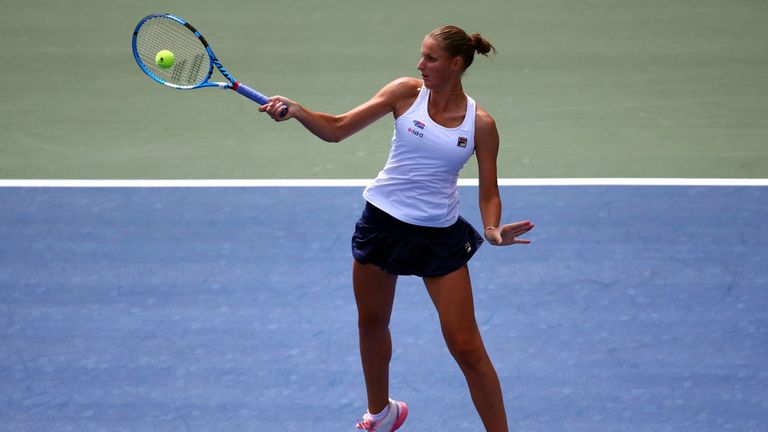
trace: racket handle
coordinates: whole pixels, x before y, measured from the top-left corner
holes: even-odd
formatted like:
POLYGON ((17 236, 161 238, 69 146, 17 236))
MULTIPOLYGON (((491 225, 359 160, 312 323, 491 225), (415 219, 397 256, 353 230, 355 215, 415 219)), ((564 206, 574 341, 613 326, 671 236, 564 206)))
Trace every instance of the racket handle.
POLYGON ((244 84, 238 82, 233 85, 234 90, 238 93, 262 105, 268 103, 268 98, 261 93, 251 88, 244 84))
MULTIPOLYGON (((234 90, 238 93, 262 105, 268 103, 268 97, 244 84, 238 82, 233 85, 234 90)), ((280 114, 280 117, 284 117, 287 112, 287 107, 284 107, 280 114)))

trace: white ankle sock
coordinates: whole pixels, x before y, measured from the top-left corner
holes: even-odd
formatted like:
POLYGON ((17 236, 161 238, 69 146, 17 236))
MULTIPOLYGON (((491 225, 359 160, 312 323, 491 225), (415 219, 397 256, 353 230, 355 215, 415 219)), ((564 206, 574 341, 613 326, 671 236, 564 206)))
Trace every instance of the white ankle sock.
POLYGON ((388 404, 384 409, 383 411, 377 414, 370 413, 370 410, 369 413, 373 418, 374 421, 379 421, 385 418, 388 414, 390 409, 390 405, 388 404))

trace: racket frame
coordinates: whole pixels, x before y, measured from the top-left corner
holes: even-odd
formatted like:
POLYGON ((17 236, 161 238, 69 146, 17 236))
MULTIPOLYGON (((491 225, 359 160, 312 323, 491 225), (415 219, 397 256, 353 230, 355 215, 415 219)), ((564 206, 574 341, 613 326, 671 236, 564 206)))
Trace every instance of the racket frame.
POLYGON ((132 49, 134 58, 142 71, 156 82, 175 89, 186 90, 211 87, 215 87, 234 90, 238 93, 262 105, 268 103, 268 98, 264 95, 253 89, 237 81, 227 70, 221 63, 216 56, 208 43, 201 33, 190 24, 181 18, 171 14, 152 14, 145 17, 138 23, 134 30, 132 40, 132 49), (148 20, 164 18, 173 20, 181 24, 194 34, 202 44, 208 55, 209 62, 208 71, 205 79, 201 82, 195 85, 185 86, 170 83, 153 73, 144 63, 139 56, 137 46, 137 39, 140 29, 148 20), (211 82, 214 65, 219 71, 229 82, 211 82))

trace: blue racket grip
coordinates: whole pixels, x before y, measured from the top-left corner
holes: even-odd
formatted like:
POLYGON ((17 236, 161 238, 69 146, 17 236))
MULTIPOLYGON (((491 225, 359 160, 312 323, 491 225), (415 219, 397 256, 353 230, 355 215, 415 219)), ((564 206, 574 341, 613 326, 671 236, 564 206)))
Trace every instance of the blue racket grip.
MULTIPOLYGON (((262 105, 263 105, 269 102, 268 97, 244 84, 238 82, 233 87, 238 93, 262 105)), ((287 112, 288 107, 284 107, 280 114, 280 117, 284 117, 287 112)))

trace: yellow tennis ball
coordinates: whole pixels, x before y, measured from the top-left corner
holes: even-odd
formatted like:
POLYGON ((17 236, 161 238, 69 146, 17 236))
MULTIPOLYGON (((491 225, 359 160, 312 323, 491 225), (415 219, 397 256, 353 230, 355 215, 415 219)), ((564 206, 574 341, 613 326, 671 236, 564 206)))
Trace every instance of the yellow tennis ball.
POLYGON ((166 50, 160 50, 156 55, 155 61, 157 65, 161 68, 167 69, 173 66, 175 59, 173 52, 166 50))

